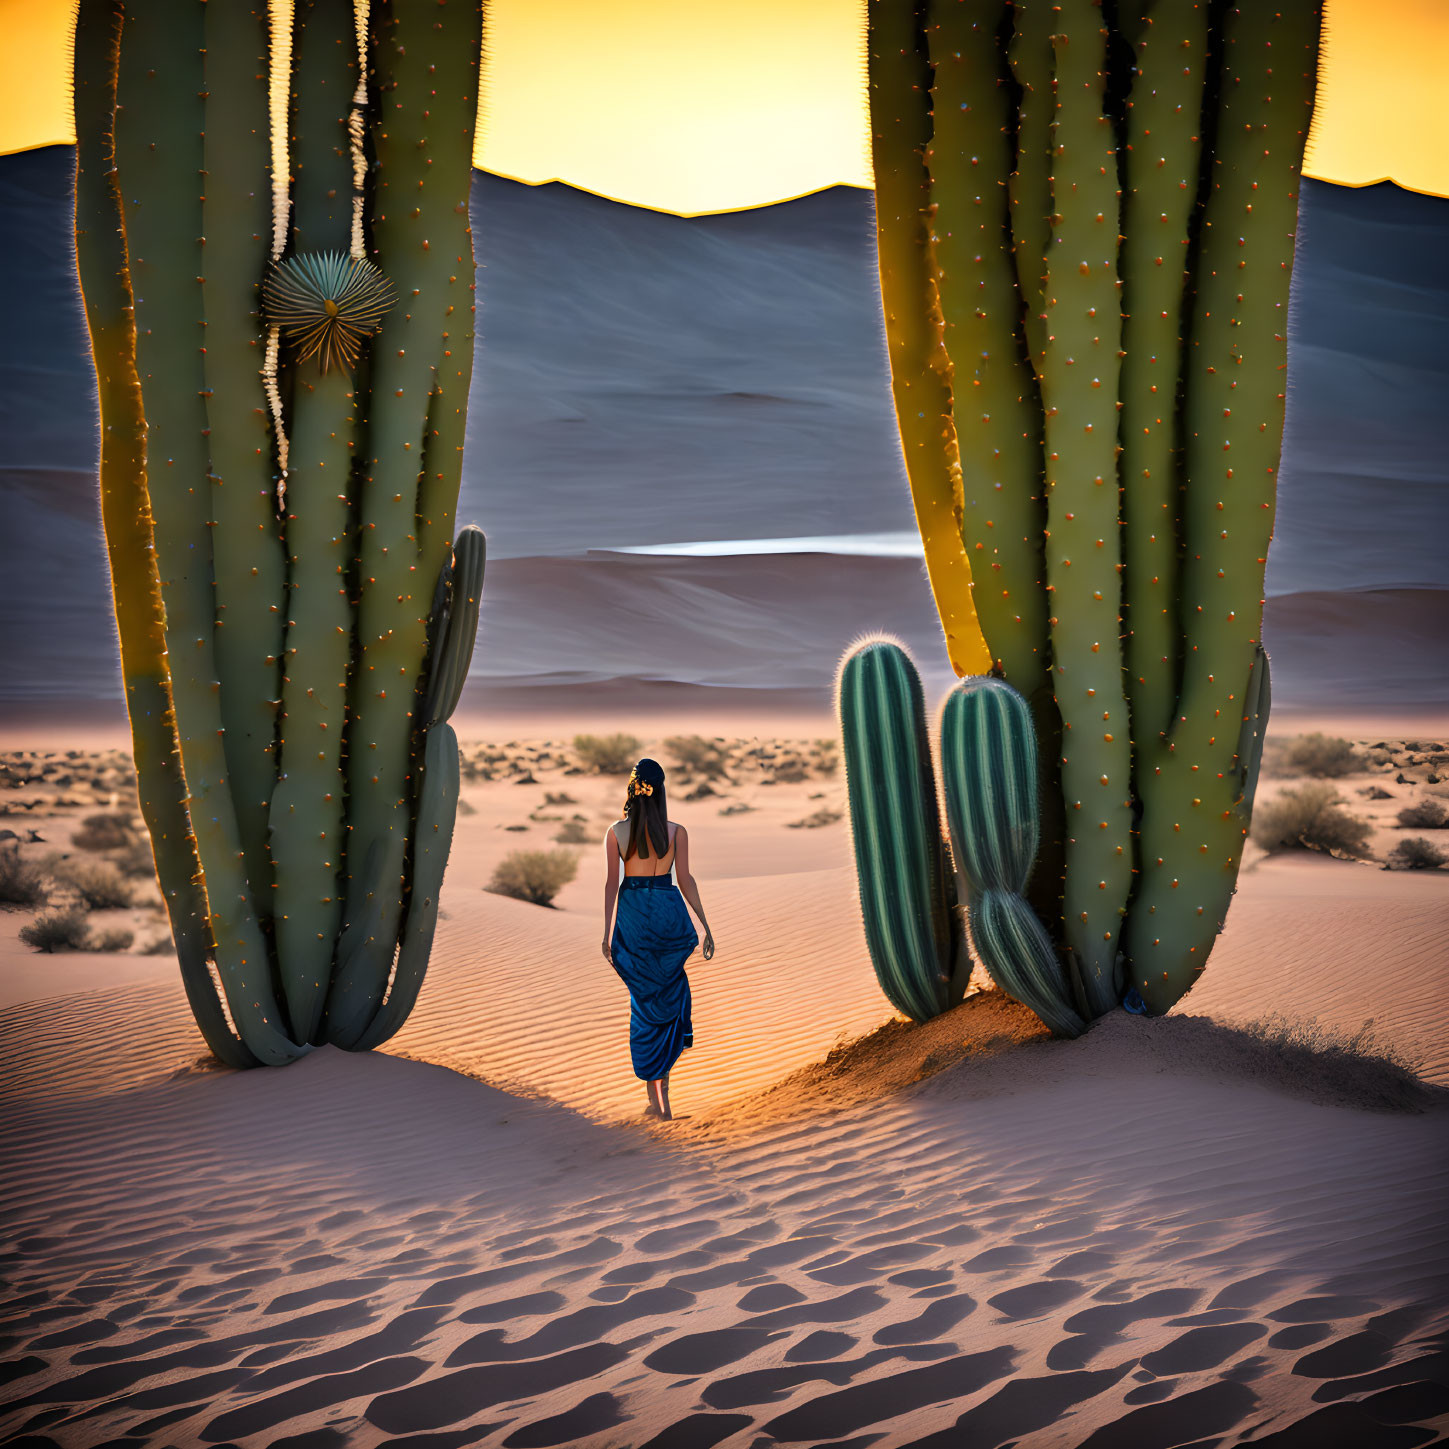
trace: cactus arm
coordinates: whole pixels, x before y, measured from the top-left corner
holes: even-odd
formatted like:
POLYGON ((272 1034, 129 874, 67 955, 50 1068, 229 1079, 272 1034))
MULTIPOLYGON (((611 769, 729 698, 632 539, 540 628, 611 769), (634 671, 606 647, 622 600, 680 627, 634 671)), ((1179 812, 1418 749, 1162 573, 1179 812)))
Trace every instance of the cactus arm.
POLYGON ((1012 30, 1008 45, 1009 66, 1020 92, 1016 121, 1016 161, 1008 185, 1014 265, 1023 307, 1023 324, 1031 360, 1039 370, 1046 343, 1046 258, 1052 239, 1052 134, 1055 114, 1051 44, 1055 7, 1047 0, 1011 0, 1012 30))
MULTIPOLYGON (((345 782, 342 755, 354 618, 346 587, 353 553, 349 522, 359 386, 345 368, 335 365, 324 371, 314 358, 287 365, 289 454, 285 493, 286 591, 278 748, 280 769, 269 811, 271 847, 277 868, 275 927, 280 977, 295 1038, 311 1042, 319 1033, 331 977, 333 950, 342 916, 345 782)), ((351 241, 353 192, 348 123, 359 70, 351 8, 306 0, 295 11, 292 45, 292 122, 288 139, 293 171, 293 241, 309 253, 346 253, 351 241)))
POLYGON ((972 940, 977 954, 998 986, 1031 1009, 1059 1036, 1076 1037, 1086 1026, 1069 1000, 1066 981, 1046 931, 1022 894, 1030 877, 1038 849, 1038 749, 1029 705, 1009 684, 990 676, 964 680, 947 697, 941 720, 941 771, 953 857, 966 883, 972 940))
POLYGON ((1063 726, 1061 779, 1066 821, 1065 941, 1079 958, 1089 1007, 1095 1015, 1117 1006, 1119 937, 1133 875, 1132 756, 1122 672, 1119 613, 1121 551, 1117 470, 1117 410, 1121 325, 1117 270, 1119 213, 1114 126, 1105 111, 1106 39, 1099 8, 1088 0, 1062 0, 1052 47, 1057 109, 1052 131, 1054 216, 1046 279, 1047 336, 1041 369, 1045 427, 1048 528, 1046 551, 1054 680, 1063 726))
POLYGON ((211 539, 216 611, 215 651, 227 767, 253 908, 264 922, 273 912, 273 871, 267 840, 267 809, 276 775, 275 734, 282 632, 283 555, 273 497, 273 448, 261 374, 266 342, 257 289, 268 258, 271 211, 268 115, 268 41, 265 8, 243 0, 209 0, 204 9, 204 189, 201 210, 203 273, 200 302, 205 310, 206 426, 209 430, 211 539))
POLYGON ((486 540, 481 530, 471 524, 460 532, 452 558, 438 576, 442 605, 438 615, 436 639, 430 639, 428 678, 424 718, 427 729, 451 717, 461 697, 475 646, 486 559, 486 540))
POLYGON ((1181 651, 1180 627, 1176 608, 1181 484, 1178 400, 1187 316, 1190 249, 1197 229, 1204 93, 1209 37, 1208 4, 1183 0, 1161 3, 1140 0, 1125 26, 1135 53, 1135 70, 1127 102, 1121 260, 1124 312, 1122 349, 1120 439, 1122 447, 1125 647, 1133 739, 1139 745, 1156 746, 1173 719, 1181 651))
POLYGON ((1271 683, 1270 660, 1266 650, 1259 644, 1246 697, 1245 715, 1238 750, 1241 776, 1240 797, 1236 805, 1245 828, 1251 824, 1251 815, 1260 773, 1271 706, 1271 683))
POLYGON ((924 152, 930 140, 929 72, 915 6, 896 0, 870 0, 868 11, 868 74, 880 284, 893 392, 904 460, 930 582, 953 668, 958 675, 979 672, 990 664, 972 600, 971 569, 962 539, 960 481, 953 426, 949 363, 941 340, 942 320, 930 252, 926 216, 931 201, 924 152))
POLYGON ((288 1038, 275 993, 266 939, 250 900, 242 840, 229 788, 215 652, 209 472, 200 323, 203 317, 201 223, 203 6, 150 2, 127 5, 118 74, 116 145, 135 303, 137 366, 147 427, 147 473, 177 732, 219 971, 237 1033, 261 1062, 280 1065, 306 1050, 288 1038))
POLYGON ((428 730, 413 855, 413 884, 396 969, 387 997, 372 1021, 355 1043, 355 1050, 368 1050, 383 1044, 401 1028, 415 1003, 425 975, 438 916, 439 899, 452 840, 460 788, 460 763, 456 734, 447 722, 438 722, 428 730))
POLYGON ((1238 808, 1252 764, 1239 756, 1258 671, 1264 572, 1271 531, 1283 424, 1287 318, 1302 158, 1313 103, 1320 16, 1316 2, 1279 6, 1228 5, 1224 23, 1220 84, 1221 108, 1196 276, 1196 302, 1186 371, 1184 545, 1180 606, 1186 640, 1181 694, 1170 739, 1148 759, 1152 787, 1143 793, 1139 884, 1128 935, 1134 983, 1152 1012, 1165 1011, 1192 986, 1225 919, 1241 860, 1247 822, 1238 808))
POLYGON ((907 653, 891 640, 873 639, 858 645, 844 656, 838 680, 837 697, 854 849, 867 946, 882 990, 893 1006, 917 1022, 939 1015, 950 1004, 954 979, 964 977, 943 838, 919 677, 907 653))
POLYGON ((209 1050, 226 1065, 239 1068, 258 1064, 229 1026, 208 966, 211 938, 190 825, 170 699, 159 583, 155 570, 150 505, 145 483, 145 424, 136 369, 131 289, 113 152, 116 81, 122 13, 118 0, 84 0, 78 15, 75 66, 75 101, 77 128, 77 257, 97 379, 101 424, 100 496, 140 806, 152 843, 158 881, 166 904, 187 1001, 209 1050))
MULTIPOLYGON (((449 0, 432 6, 374 6, 370 50, 384 123, 376 127, 377 173, 375 245, 401 300, 373 354, 367 455, 362 485, 358 668, 350 692, 352 719, 348 737, 349 859, 366 860, 375 841, 386 840, 385 857, 402 868, 412 810, 412 753, 418 683, 426 651, 431 587, 450 541, 435 487, 426 486, 432 566, 423 558, 419 534, 420 480, 437 473, 456 496, 459 456, 437 425, 440 408, 464 406, 466 390, 442 389, 440 361, 461 369, 463 348, 448 346, 471 325, 473 274, 467 216, 481 27, 478 1, 449 0), (465 100, 456 124, 441 127, 429 116, 439 107, 450 110, 465 100)), ((349 923, 367 914, 371 926, 359 934, 348 976, 347 1002, 328 1012, 329 1040, 347 1047, 363 1032, 381 1003, 401 928, 402 892, 391 887, 370 901, 361 874, 351 869, 345 914, 349 923)))

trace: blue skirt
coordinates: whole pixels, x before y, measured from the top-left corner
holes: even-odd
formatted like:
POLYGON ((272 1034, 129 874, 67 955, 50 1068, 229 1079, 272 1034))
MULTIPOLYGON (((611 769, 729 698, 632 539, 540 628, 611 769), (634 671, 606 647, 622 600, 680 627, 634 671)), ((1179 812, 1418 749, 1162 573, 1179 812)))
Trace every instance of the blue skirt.
POLYGON ((614 968, 629 990, 631 1003, 630 1044, 634 1074, 642 1081, 660 1080, 669 1072, 683 1050, 692 1045, 691 992, 683 967, 699 941, 682 896, 669 874, 627 877, 621 881, 611 945, 614 968))

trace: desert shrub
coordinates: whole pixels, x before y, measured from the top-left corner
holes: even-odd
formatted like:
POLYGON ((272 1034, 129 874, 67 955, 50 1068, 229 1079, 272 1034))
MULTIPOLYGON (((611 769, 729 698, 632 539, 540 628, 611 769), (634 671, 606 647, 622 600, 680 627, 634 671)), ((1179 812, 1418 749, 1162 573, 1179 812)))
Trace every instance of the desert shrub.
POLYGON ((1439 800, 1428 798, 1416 804, 1405 808, 1398 813, 1397 822, 1402 828, 1441 829, 1449 828, 1449 810, 1439 800))
POLYGON ((21 928, 19 934, 21 940, 40 952, 75 951, 86 949, 89 938, 86 910, 79 906, 40 913, 32 923, 21 928))
POLYGON ((10 909, 39 907, 48 900, 48 892, 42 872, 34 864, 21 856, 17 842, 0 848, 0 908, 10 909))
POLYGON ((566 792, 545 792, 544 805, 549 806, 565 806, 579 803, 566 792))
POLYGON ((743 802, 736 802, 723 807, 718 813, 722 816, 727 816, 751 812, 755 807, 743 802))
POLYGON ((706 739, 699 735, 669 737, 665 742, 665 748, 672 760, 681 771, 693 775, 702 775, 712 779, 724 776, 730 763, 728 749, 723 743, 706 739))
POLYGON ((73 843, 76 848, 94 851, 118 849, 131 845, 136 839, 137 832, 134 817, 127 812, 105 812, 87 816, 73 836, 73 843))
POLYGON ((1284 741, 1279 758, 1284 772, 1292 774, 1303 774, 1321 778, 1335 778, 1350 774, 1362 768, 1365 762, 1354 750, 1350 741, 1316 732, 1284 741))
POLYGON ((567 845, 585 845, 593 842, 593 837, 588 830, 585 822, 575 819, 565 821, 559 831, 554 837, 555 843, 567 845))
POLYGON ((1270 852, 1288 849, 1309 849, 1346 857, 1362 857, 1368 854, 1366 844, 1372 828, 1369 822, 1340 808, 1344 802, 1331 785, 1311 783, 1295 789, 1284 790, 1277 797, 1260 802, 1254 813, 1251 832, 1254 841, 1270 852))
POLYGON ((1423 869, 1436 869, 1444 865, 1449 858, 1438 846, 1424 837, 1411 837, 1400 841, 1386 859, 1390 869, 1412 870, 1423 869))
POLYGON ((1276 797, 1260 802, 1253 814, 1251 834, 1255 842, 1270 852, 1295 849, 1316 850, 1346 858, 1367 858, 1370 854, 1367 843, 1372 833, 1372 822, 1341 808, 1347 803, 1331 786, 1315 783, 1284 791, 1276 797))
POLYGON ((583 734, 575 736, 573 743, 574 752, 587 771, 602 774, 622 774, 630 770, 639 756, 641 745, 637 738, 624 732, 601 736, 583 734))
POLYGON ((149 879, 155 877, 155 866, 152 848, 148 838, 140 835, 118 851, 111 857, 123 875, 133 879, 149 879))
POLYGON ((82 861, 65 859, 58 862, 52 871, 56 879, 72 887, 89 909, 125 909, 133 905, 134 889, 112 861, 82 861))
POLYGON ((551 906, 555 896, 562 887, 576 877, 578 865, 577 857, 568 851, 513 851, 500 862, 486 890, 543 906, 551 906))
POLYGON ((172 954, 174 950, 174 943, 170 934, 162 934, 145 943, 140 953, 149 956, 168 954, 172 954))
POLYGON ((129 950, 134 940, 134 933, 128 929, 116 928, 103 931, 87 940, 85 949, 96 952, 120 952, 129 950))
POLYGON ((788 822, 787 828, 797 829, 802 828, 810 829, 824 827, 839 821, 842 817, 841 812, 822 807, 809 816, 793 822, 788 822))

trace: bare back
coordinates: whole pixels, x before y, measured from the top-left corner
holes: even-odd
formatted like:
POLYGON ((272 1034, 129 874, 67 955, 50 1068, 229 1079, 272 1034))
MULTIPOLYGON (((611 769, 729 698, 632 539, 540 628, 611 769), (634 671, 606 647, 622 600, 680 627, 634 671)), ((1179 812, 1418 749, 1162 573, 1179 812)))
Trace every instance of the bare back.
POLYGON ((673 822, 667 822, 668 834, 668 848, 663 857, 646 856, 636 853, 634 857, 626 859, 625 854, 628 845, 629 825, 628 821, 618 821, 612 827, 616 837, 625 875, 631 877, 667 874, 673 866, 675 857, 675 839, 678 826, 673 822))

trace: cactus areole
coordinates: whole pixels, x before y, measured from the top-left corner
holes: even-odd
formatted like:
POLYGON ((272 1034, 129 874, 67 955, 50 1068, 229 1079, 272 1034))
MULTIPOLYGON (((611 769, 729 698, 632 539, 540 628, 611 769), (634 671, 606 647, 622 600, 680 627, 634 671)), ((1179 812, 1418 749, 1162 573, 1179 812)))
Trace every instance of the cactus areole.
MULTIPOLYGON (((1261 613, 1284 415, 1287 323, 1302 158, 1312 112, 1321 21, 1319 0, 1210 4, 1195 0, 868 0, 868 68, 882 296, 903 450, 932 584, 956 674, 1004 678, 1028 703, 1040 752, 1041 848, 1027 896, 1061 963, 1077 1009, 1098 1016, 1128 995, 1163 1013, 1194 983, 1226 918, 1247 835, 1269 698, 1261 613), (961 642, 962 620, 978 620, 989 657, 978 662, 961 642)), ((996 903, 972 918, 978 949, 1007 919, 996 903)), ((1014 952, 1026 961, 1037 945, 1013 899, 1014 952)))
POLYGON ((472 656, 485 551, 477 529, 454 533, 473 346, 473 254, 467 213, 481 38, 481 0, 359 4, 301 0, 275 14, 248 0, 81 0, 76 43, 77 252, 100 395, 102 505, 140 797, 189 1001, 207 1046, 230 1066, 287 1063, 323 1041, 358 1050, 385 1042, 407 1019, 427 964, 458 799, 457 741, 449 722, 472 656))

